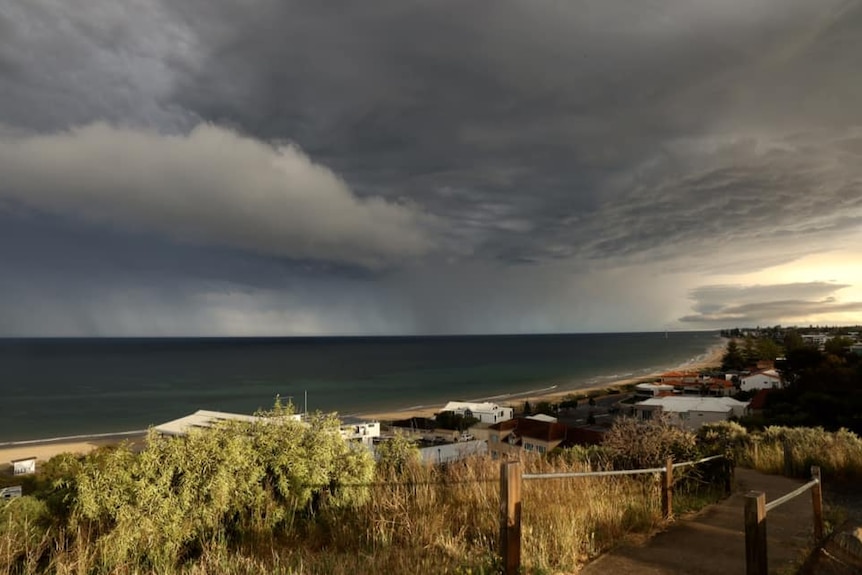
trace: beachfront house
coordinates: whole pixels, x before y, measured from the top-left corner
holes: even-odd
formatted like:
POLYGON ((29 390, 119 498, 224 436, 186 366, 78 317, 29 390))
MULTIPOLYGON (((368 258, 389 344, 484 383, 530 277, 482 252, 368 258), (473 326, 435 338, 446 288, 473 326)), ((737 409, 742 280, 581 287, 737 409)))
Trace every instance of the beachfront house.
POLYGON ((353 442, 362 444, 366 446, 371 446, 375 438, 379 438, 381 434, 380 426, 379 422, 356 421, 354 422, 343 422, 340 428, 340 432, 343 439, 353 442))
POLYGON ((13 469, 13 475, 17 476, 33 474, 36 472, 36 457, 25 458, 11 461, 13 469))
POLYGON ((741 384, 740 389, 743 391, 751 391, 763 389, 779 389, 783 387, 780 375, 775 369, 771 369, 750 374, 741 378, 741 384))
POLYGON ((513 408, 509 407, 501 407, 494 403, 488 402, 472 402, 450 401, 446 405, 441 411, 446 412, 451 412, 466 417, 472 417, 477 419, 482 423, 494 424, 512 419, 513 415, 513 408))
POLYGON ((668 384, 650 383, 640 383, 635 386, 635 397, 637 400, 641 400, 664 395, 671 395, 674 391, 674 387, 668 384))
POLYGON ((448 443, 425 447, 419 449, 419 455, 423 462, 440 464, 453 462, 477 455, 483 455, 488 453, 488 444, 484 441, 476 440, 462 442, 448 443))
POLYGON ((704 424, 727 420, 733 417, 740 417, 746 415, 748 403, 727 397, 666 396, 649 399, 634 405, 635 415, 642 420, 646 420, 658 417, 662 414, 666 415, 672 423, 688 430, 697 430, 704 424))
MULTIPOLYGON (((171 436, 184 436, 194 429, 208 429, 221 422, 230 421, 252 422, 269 419, 257 416, 205 410, 199 410, 190 415, 158 425, 154 428, 159 434, 171 436)), ((375 438, 380 437, 380 423, 356 420, 345 422, 340 426, 340 435, 347 441, 359 443, 368 446, 372 444, 375 438)), ((284 417, 291 420, 302 422, 303 418, 302 414, 292 414, 284 417)))
MULTIPOLYGON (((208 429, 221 422, 230 421, 255 422, 262 418, 256 416, 224 412, 205 410, 198 410, 192 414, 161 424, 155 427, 155 431, 161 435, 174 436, 184 436, 194 429, 208 429)), ((294 414, 287 417, 300 421, 302 415, 294 414)))
POLYGON ((591 429, 576 427, 571 427, 562 423, 519 417, 488 426, 488 449, 493 458, 505 457, 509 454, 524 452, 538 454, 545 454, 558 447, 565 447, 578 444, 597 444, 601 442, 604 434, 591 429))

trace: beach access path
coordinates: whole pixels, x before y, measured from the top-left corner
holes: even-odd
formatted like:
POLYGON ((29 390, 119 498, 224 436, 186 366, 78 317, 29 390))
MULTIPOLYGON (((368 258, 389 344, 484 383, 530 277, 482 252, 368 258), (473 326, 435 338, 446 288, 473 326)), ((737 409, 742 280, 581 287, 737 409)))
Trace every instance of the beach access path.
MULTIPOLYGON (((767 503, 799 487, 805 482, 780 476, 763 474, 749 469, 737 468, 735 492, 722 502, 708 506, 692 516, 679 518, 666 529, 640 544, 622 544, 583 567, 580 575, 690 575, 745 575, 744 494, 751 490, 765 492, 767 503)), ((767 513, 768 560, 770 573, 794 573, 802 564, 813 543, 813 513, 810 493, 805 493, 767 513)), ((824 495, 828 489, 828 483, 824 488, 824 495)))

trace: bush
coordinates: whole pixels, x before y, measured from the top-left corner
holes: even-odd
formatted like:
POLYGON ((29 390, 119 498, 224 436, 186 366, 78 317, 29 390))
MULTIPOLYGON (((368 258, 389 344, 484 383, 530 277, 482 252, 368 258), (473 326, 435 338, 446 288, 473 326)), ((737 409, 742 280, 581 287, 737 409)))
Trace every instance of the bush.
POLYGON ((361 503, 367 496, 367 485, 373 474, 373 462, 367 448, 354 448, 340 437, 336 419, 322 416, 313 418, 306 424, 276 415, 256 422, 226 422, 207 430, 193 430, 185 438, 161 437, 150 431, 146 449, 136 455, 125 446, 86 460, 78 479, 77 516, 95 533, 102 562, 110 568, 127 562, 152 565, 158 570, 170 570, 182 557, 214 540, 227 539, 238 533, 264 538, 278 529, 290 529, 298 513, 312 513, 323 507, 337 507, 361 503))
POLYGON ((645 421, 629 417, 618 418, 605 437, 603 444, 615 469, 637 469, 663 466, 669 456, 677 463, 697 458, 698 450, 695 435, 671 424, 666 417, 656 417, 645 421))
POLYGON ((50 535, 47 528, 48 520, 48 510, 45 503, 31 496, 24 496, 7 501, 0 501, 0 568, 6 566, 7 570, 26 572, 36 572, 43 558, 50 549, 50 535), (8 569, 13 566, 18 566, 14 569, 8 569))

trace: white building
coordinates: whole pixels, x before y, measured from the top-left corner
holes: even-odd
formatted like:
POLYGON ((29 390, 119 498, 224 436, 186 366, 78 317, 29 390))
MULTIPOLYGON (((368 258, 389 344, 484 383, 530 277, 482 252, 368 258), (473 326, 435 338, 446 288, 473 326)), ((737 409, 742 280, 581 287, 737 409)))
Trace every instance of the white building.
POLYGON ((672 394, 675 386, 667 384, 641 383, 635 386, 635 394, 636 398, 640 399, 672 394))
MULTIPOLYGON (((269 420, 270 418, 241 414, 203 410, 199 410, 190 415, 158 425, 154 429, 162 435, 177 436, 183 436, 193 429, 205 429, 210 428, 220 422, 233 421, 254 422, 260 420, 269 420)), ((380 436, 380 422, 357 421, 348 423, 343 423, 340 427, 340 435, 346 440, 361 443, 368 446, 372 444, 374 439, 380 436)), ((301 422, 303 418, 303 414, 293 414, 285 417, 288 419, 301 422)))
POLYGON ((753 373, 747 376, 742 377, 740 381, 741 382, 740 389, 743 391, 750 391, 764 389, 773 389, 782 387, 782 382, 779 373, 773 369, 753 373))
POLYGON ((450 411, 466 417, 473 417, 484 423, 494 424, 512 419, 513 415, 513 408, 509 407, 501 407, 496 404, 489 402, 483 402, 479 403, 469 402, 449 401, 442 411, 450 411))
POLYGON ((380 437, 380 422, 359 422, 355 423, 341 424, 340 429, 341 435, 345 440, 360 443, 364 445, 369 446, 373 444, 373 440, 380 437))
POLYGON ((419 449, 419 453, 423 462, 428 463, 444 463, 456 461, 475 455, 485 455, 488 451, 488 446, 485 441, 477 440, 461 442, 423 448, 419 449))
MULTIPOLYGON (((176 436, 183 436, 193 429, 207 429, 213 427, 215 424, 226 421, 235 421, 254 422, 264 418, 250 415, 204 410, 198 410, 192 414, 184 417, 161 424, 155 427, 155 431, 163 435, 176 436)), ((301 414, 292 414, 289 418, 301 421, 301 414)))
POLYGON ((11 461, 13 468, 13 474, 14 476, 34 474, 36 471, 36 457, 30 457, 11 461))
POLYGON ((650 399, 634 405, 638 419, 651 419, 660 413, 669 415, 671 422, 687 430, 696 430, 704 424, 727 420, 731 417, 739 417, 746 414, 748 403, 725 397, 664 396, 650 399))

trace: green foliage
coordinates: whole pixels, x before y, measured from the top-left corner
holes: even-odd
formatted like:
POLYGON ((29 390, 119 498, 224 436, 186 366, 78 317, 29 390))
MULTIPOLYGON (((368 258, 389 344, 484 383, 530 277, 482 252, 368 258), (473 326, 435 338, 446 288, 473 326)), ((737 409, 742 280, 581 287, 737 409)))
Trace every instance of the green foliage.
POLYGON ((375 450, 377 455, 377 463, 378 467, 388 472, 400 473, 408 464, 419 462, 419 452, 414 443, 408 438, 402 434, 396 433, 394 437, 376 444, 375 450))
POLYGON ((739 450, 746 446, 749 438, 746 428, 734 421, 722 421, 702 425, 697 432, 697 440, 702 452, 709 455, 722 454, 733 460, 737 459, 739 450))
POLYGON ((784 468, 784 447, 785 443, 790 447, 791 471, 794 475, 808 476, 811 465, 818 465, 825 476, 846 479, 862 479, 862 439, 856 434, 845 429, 832 432, 820 428, 768 426, 764 432, 756 437, 758 444, 758 452, 756 460, 752 449, 747 463, 760 470, 780 474, 784 468))
POLYGON ((603 444, 615 469, 633 469, 650 468, 664 465, 668 457, 672 457, 674 461, 680 462, 695 459, 699 453, 695 435, 671 424, 667 418, 657 417, 644 421, 629 417, 617 418, 605 438, 603 444))
POLYGON ((31 496, 24 496, 7 501, 0 501, 0 569, 4 566, 15 566, 17 571, 26 572, 35 572, 43 557, 49 549, 48 516, 48 509, 45 503, 31 496))
POLYGON ((166 570, 187 553, 211 540, 229 537, 235 533, 273 533, 278 529, 290 529, 299 512, 312 512, 323 506, 334 507, 354 505, 364 500, 374 464, 367 449, 351 447, 339 434, 337 419, 317 415, 304 423, 285 417, 279 404, 269 418, 253 422, 226 422, 207 430, 194 430, 183 438, 161 437, 151 432, 145 449, 137 455, 125 446, 87 459, 78 478, 78 518, 98 534, 98 547, 107 566, 139 561, 166 570))
MULTIPOLYGON (((765 408, 764 417, 767 424, 791 426, 802 425, 812 427, 821 426, 830 430, 845 428, 862 434, 862 363, 859 356, 845 353, 841 356, 822 352, 810 346, 802 346, 789 352, 780 369, 783 378, 788 384, 787 389, 774 392, 768 396, 765 408)), ((839 341, 835 346, 842 347, 843 343, 839 341)))
POLYGON ((728 342, 726 350, 722 358, 721 368, 723 371, 736 370, 741 370, 745 368, 747 362, 745 357, 739 347, 736 341, 732 339, 728 342))
POLYGON ((465 431, 480 421, 479 419, 471 416, 467 416, 450 411, 443 411, 435 415, 435 424, 437 428, 461 431, 465 431))

